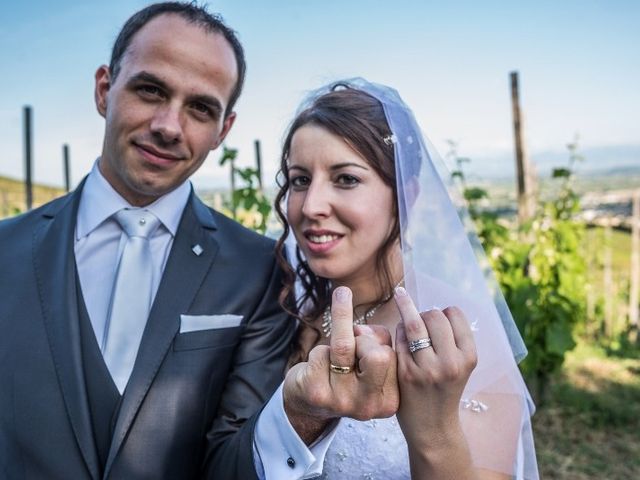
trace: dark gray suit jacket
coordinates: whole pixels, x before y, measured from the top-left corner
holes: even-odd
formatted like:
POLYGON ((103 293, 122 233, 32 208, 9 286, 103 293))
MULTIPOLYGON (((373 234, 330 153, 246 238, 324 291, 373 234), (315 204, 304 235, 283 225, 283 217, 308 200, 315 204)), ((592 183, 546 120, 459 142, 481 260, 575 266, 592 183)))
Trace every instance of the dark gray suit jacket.
POLYGON ((93 435, 80 350, 77 287, 73 237, 81 187, 73 193, 19 217, 0 222, 0 479, 23 479, 190 479, 194 478, 255 479, 252 452, 253 431, 258 411, 280 383, 294 326, 276 303, 281 278, 273 257, 273 242, 248 230, 205 206, 193 193, 186 206, 142 340, 134 369, 122 401, 102 477, 93 435), (229 313, 245 316, 240 327, 179 333, 180 314, 198 315, 229 313), (204 247, 199 257, 191 249, 196 243, 204 247))

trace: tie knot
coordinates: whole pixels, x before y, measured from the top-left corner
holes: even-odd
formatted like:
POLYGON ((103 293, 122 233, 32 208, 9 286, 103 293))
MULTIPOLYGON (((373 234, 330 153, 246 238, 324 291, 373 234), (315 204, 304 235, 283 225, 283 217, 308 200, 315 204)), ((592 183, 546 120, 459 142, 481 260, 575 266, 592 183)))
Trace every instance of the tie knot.
POLYGON ((136 237, 149 238, 158 227, 160 223, 160 221, 154 214, 147 210, 143 209, 121 209, 113 216, 129 237, 136 237))

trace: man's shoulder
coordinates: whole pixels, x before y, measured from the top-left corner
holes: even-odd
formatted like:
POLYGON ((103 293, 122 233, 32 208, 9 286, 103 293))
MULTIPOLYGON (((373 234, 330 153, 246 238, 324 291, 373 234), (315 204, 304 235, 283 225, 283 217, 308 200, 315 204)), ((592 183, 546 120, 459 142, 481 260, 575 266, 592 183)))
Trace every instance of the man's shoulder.
POLYGON ((19 215, 6 219, 0 220, 0 254, 0 265, 19 265, 24 263, 32 253, 34 236, 37 232, 41 231, 41 227, 46 226, 51 220, 67 203, 69 196, 63 196, 37 208, 19 215))
POLYGON ((29 229, 45 218, 54 216, 59 210, 65 206, 70 199, 70 194, 66 194, 42 205, 32 210, 7 218, 0 220, 0 236, 8 233, 14 235, 26 228, 29 229))

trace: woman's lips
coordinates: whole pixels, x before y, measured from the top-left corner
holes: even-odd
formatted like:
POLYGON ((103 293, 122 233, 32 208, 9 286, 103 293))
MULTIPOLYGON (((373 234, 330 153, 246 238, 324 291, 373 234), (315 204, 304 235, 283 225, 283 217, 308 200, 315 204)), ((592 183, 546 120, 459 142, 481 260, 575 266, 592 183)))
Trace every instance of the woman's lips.
POLYGON ((334 233, 329 233, 324 232, 320 233, 305 233, 306 246, 310 253, 315 254, 322 254, 327 252, 336 246, 341 240, 342 236, 334 233))

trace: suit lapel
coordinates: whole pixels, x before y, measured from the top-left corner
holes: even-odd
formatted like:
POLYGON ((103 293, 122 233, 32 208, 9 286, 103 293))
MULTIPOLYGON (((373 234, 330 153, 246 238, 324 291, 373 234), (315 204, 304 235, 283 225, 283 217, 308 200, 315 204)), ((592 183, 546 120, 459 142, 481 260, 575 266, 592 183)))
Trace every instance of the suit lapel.
POLYGON ((134 368, 130 379, 125 390, 120 410, 114 431, 112 442, 105 470, 105 478, 109 475, 114 460, 157 373, 179 329, 180 315, 187 312, 208 272, 218 251, 218 244, 213 239, 210 231, 216 228, 212 214, 204 204, 192 193, 183 214, 145 329, 134 368))
POLYGON ((74 434, 87 466, 93 478, 99 478, 99 466, 92 430, 82 362, 78 312, 75 259, 73 251, 76 216, 82 188, 82 183, 74 193, 52 204, 43 213, 44 220, 40 228, 34 232, 34 265, 44 322, 58 379, 74 434))

